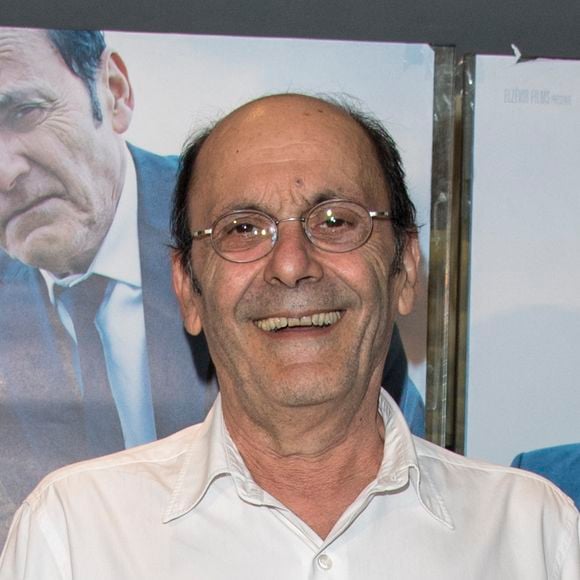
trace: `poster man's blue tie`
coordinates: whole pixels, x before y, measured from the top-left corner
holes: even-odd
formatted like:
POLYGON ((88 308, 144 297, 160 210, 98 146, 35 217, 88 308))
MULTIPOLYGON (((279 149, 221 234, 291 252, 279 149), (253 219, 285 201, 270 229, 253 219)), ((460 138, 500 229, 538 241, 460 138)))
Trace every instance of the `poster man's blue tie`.
POLYGON ((87 454, 100 455, 122 449, 124 445, 120 421, 109 384, 103 347, 96 325, 96 316, 103 299, 109 280, 103 276, 93 275, 74 286, 60 290, 58 297, 64 305, 72 320, 77 340, 78 369, 82 388, 83 408, 87 448, 87 454))

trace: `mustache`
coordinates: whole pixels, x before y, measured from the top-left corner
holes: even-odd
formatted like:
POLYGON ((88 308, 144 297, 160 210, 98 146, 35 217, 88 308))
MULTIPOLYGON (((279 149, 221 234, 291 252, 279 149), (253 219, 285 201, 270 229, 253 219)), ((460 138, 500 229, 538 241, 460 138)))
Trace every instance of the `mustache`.
POLYGON ((331 281, 322 283, 306 284, 302 287, 292 288, 273 286, 249 289, 237 305, 235 314, 237 319, 248 320, 256 320, 272 317, 277 315, 290 316, 294 315, 298 316, 309 313, 346 310, 358 304, 359 298, 353 290, 344 285, 331 281))

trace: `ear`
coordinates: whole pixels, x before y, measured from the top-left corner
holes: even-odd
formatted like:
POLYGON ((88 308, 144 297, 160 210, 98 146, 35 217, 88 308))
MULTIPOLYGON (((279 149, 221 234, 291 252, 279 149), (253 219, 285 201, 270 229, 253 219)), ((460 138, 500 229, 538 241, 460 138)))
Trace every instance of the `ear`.
POLYGON ((409 234, 403 256, 402 271, 399 275, 402 278, 401 283, 402 284, 398 300, 398 311, 400 315, 408 315, 412 310, 416 295, 416 286, 418 277, 420 258, 420 250, 417 235, 409 234))
POLYGON ((110 50, 106 50, 102 58, 102 71, 106 94, 106 104, 109 110, 113 129, 116 133, 121 134, 127 130, 130 124, 134 107, 134 97, 126 66, 120 55, 116 52, 110 50))
POLYGON ((195 335, 199 335, 202 330, 202 322, 200 314, 199 295, 194 291, 191 279, 189 273, 184 270, 181 261, 176 252, 172 252, 172 276, 173 286, 180 308, 181 315, 184 322, 184 326, 188 333, 195 335))

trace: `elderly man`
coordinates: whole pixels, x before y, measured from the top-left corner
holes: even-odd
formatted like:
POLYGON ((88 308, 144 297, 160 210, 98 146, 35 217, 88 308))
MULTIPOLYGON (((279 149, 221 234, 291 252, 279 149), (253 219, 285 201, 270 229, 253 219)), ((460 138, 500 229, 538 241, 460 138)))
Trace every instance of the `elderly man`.
POLYGON ((66 468, 45 479, 18 512, 0 566, 0 579, 215 579, 330 578, 371 580, 375 578, 526 578, 580 578, 578 514, 571 502, 548 482, 531 474, 469 461, 412 436, 391 398, 381 390, 382 370, 396 313, 407 314, 413 305, 419 257, 412 205, 407 195, 398 154, 388 134, 375 121, 330 103, 297 95, 267 97, 240 108, 190 144, 183 157, 174 210, 174 284, 187 330, 193 334, 205 331, 222 393, 204 422, 150 445, 66 468))
POLYGON ((11 515, 44 474, 65 464, 155 440, 204 418, 216 395, 216 385, 207 381, 209 357, 203 340, 192 341, 183 331, 178 306, 171 291, 169 254, 167 250, 171 193, 175 179, 177 159, 157 156, 126 144, 123 136, 131 121, 134 98, 125 65, 118 54, 107 48, 101 32, 48 30, 0 29, 0 441, 0 547, 11 515))
MULTIPOLYGON (((215 381, 209 381, 210 365, 205 341, 184 332, 170 281, 170 260, 167 250, 170 202, 178 160, 157 156, 126 144, 123 136, 131 121, 134 98, 125 65, 119 55, 106 46, 103 35, 95 31, 0 29, 0 441, 0 547, 15 509, 44 474, 65 464, 161 438, 204 418, 217 393, 215 381)), ((405 382, 406 361, 400 340, 396 335, 385 370, 385 384, 401 403, 416 431, 421 432, 422 409, 419 394, 405 382)))

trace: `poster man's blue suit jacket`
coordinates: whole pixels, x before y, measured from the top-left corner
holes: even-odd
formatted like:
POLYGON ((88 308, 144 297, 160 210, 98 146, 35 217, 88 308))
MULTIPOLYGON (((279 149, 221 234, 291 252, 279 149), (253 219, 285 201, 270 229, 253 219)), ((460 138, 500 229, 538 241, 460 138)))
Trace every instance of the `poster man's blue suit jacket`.
MULTIPOLYGON (((104 453, 98 449, 88 449, 83 437, 82 410, 70 355, 69 340, 48 300, 46 286, 38 270, 11 259, 0 251, 0 513, 12 510, 46 473, 62 465, 104 453)), ((176 158, 159 156, 131 147, 137 171, 138 189, 138 227, 147 347, 157 434, 162 437, 203 419, 216 394, 215 387, 206 383, 209 370, 209 358, 204 341, 190 337, 184 331, 172 289, 168 253, 168 220, 177 164, 176 158)), ((109 447, 104 440, 102 450, 109 447)))

